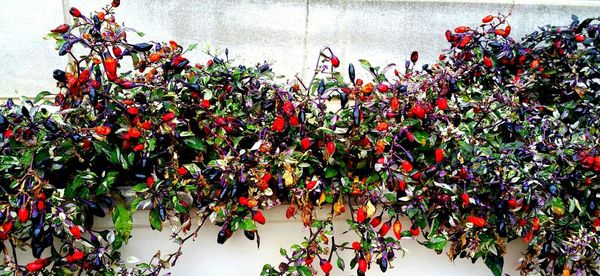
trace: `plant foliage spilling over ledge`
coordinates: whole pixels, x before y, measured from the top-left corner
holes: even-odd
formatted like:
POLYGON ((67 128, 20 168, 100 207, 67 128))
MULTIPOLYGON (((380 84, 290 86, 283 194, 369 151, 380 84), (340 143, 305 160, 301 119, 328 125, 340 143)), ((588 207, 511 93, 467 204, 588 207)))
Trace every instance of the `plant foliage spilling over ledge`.
POLYGON ((269 223, 260 210, 288 202, 286 218, 298 218, 310 231, 304 242, 281 250, 285 262, 264 266, 263 275, 329 273, 333 268, 363 274, 369 269, 387 270, 399 255, 403 241, 413 239, 439 253, 445 251, 450 258, 483 259, 494 275, 501 275, 507 241, 521 238, 527 246, 519 268, 523 273, 599 275, 598 198, 600 162, 599 134, 600 40, 598 19, 574 20, 570 26, 546 26, 516 42, 504 15, 484 17, 481 25, 445 31, 450 45, 433 65, 419 65, 417 51, 404 64, 379 67, 360 59, 360 67, 339 68, 340 60, 329 47, 321 50, 312 80, 278 81, 267 63, 249 67, 234 65, 227 52, 212 55, 205 65, 194 64, 185 57, 188 51, 175 42, 129 43, 131 31, 116 22, 113 9, 120 4, 116 0, 101 11, 87 16, 72 7, 73 23, 55 27, 49 36, 56 40, 59 56, 71 57, 67 67, 53 71, 59 88, 18 104, 10 100, 2 104, 0 119, 0 236, 4 274, 142 274, 157 275, 174 265, 182 252, 158 253, 148 262, 128 265, 119 251, 132 235, 132 214, 142 208, 149 209, 149 226, 159 231, 166 226, 173 230, 172 241, 180 245, 194 239, 206 222, 222 227, 215 240, 222 244, 233 235, 244 235, 260 244, 259 224, 269 223), (343 231, 355 233, 354 243, 337 243, 331 219, 347 211, 352 215, 343 231), (112 216, 113 229, 100 231, 92 227, 95 217, 112 216), (23 248, 37 260, 23 264, 13 252, 23 248), (130 187, 137 194, 131 203, 125 200, 119 187, 130 187), (58 112, 47 111, 48 95, 54 95, 58 112), (373 79, 356 79, 355 70, 365 70, 373 79), (341 250, 355 252, 351 260, 340 259, 341 250), (408 217, 411 225, 401 225, 399 217, 408 217))

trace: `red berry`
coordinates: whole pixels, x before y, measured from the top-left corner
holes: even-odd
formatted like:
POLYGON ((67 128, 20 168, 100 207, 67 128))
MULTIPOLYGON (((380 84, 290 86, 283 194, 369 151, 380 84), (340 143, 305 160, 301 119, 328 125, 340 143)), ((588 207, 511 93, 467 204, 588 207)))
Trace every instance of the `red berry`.
POLYGON ((257 211, 253 216, 252 219, 256 222, 260 224, 265 224, 265 218, 262 213, 261 211, 257 211))

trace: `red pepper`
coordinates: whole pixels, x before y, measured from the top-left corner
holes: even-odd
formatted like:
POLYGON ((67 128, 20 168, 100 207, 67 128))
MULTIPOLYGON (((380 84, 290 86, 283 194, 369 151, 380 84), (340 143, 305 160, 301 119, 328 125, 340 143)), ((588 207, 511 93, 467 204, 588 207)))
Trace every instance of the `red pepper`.
POLYGON ((486 224, 486 220, 483 218, 475 216, 469 216, 468 218, 467 216, 467 221, 471 223, 475 226, 480 227, 480 228, 485 226, 486 224))
POLYGON ((30 214, 29 210, 25 207, 21 207, 18 211, 18 216, 21 223, 25 223, 28 219, 30 214))
POLYGON ((117 78, 117 61, 113 58, 109 56, 105 58, 104 63, 104 67, 106 72, 107 78, 111 81, 115 81, 117 78))
POLYGON ((396 238, 399 239, 401 238, 401 233, 402 225, 400 221, 398 220, 396 220, 393 225, 393 231, 396 238))
POLYGON ((379 231, 379 235, 383 237, 384 236, 388 233, 391 228, 391 221, 386 221, 381 227, 379 231))
POLYGON ((359 259, 358 264, 358 270, 363 273, 365 273, 367 269, 367 262, 364 258, 360 258, 362 259, 359 259))
POLYGON ((80 239, 81 237, 81 228, 80 230, 79 226, 75 225, 69 228, 71 229, 69 229, 70 233, 77 239, 80 239))
POLYGON ((310 138, 308 137, 304 137, 301 141, 302 147, 304 151, 308 150, 310 148, 311 142, 310 138))
POLYGON ((365 210, 364 207, 360 207, 357 211, 356 216, 356 221, 359 223, 361 223, 365 221, 367 215, 365 210))
POLYGON ((321 259, 320 264, 320 266, 322 270, 325 274, 328 274, 332 269, 333 268, 330 262, 325 259, 321 259))
POLYGON ((495 17, 491 15, 487 15, 489 16, 485 16, 482 20, 482 23, 487 23, 491 22, 494 18, 495 17))
POLYGON ((376 228, 381 222, 381 215, 376 217, 375 217, 370 221, 370 225, 374 228, 376 228))
POLYGON ((334 55, 332 55, 331 60, 332 67, 336 68, 339 67, 340 63, 340 61, 338 57, 334 55))
POLYGON ((261 211, 257 211, 253 216, 252 219, 258 223, 261 224, 265 224, 265 218, 262 213, 261 211))
POLYGON ((435 159, 436 163, 440 163, 442 162, 444 157, 444 153, 443 149, 439 148, 436 148, 435 153, 435 159))
POLYGON ((295 207, 292 205, 293 206, 289 206, 286 210, 286 218, 289 219, 294 215, 295 211, 295 207))
POLYGON ((63 24, 58 26, 54 29, 50 31, 53 33, 66 33, 68 31, 69 27, 69 25, 67 24, 63 24))
POLYGON ((331 142, 328 142, 326 147, 327 151, 328 154, 331 155, 335 152, 336 146, 334 142, 330 141, 331 142))

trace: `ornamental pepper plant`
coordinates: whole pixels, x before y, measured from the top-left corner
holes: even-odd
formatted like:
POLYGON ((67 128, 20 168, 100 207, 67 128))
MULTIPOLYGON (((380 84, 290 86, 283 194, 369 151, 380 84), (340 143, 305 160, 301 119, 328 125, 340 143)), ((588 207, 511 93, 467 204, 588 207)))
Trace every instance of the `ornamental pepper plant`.
POLYGON ((522 273, 598 275, 600 261, 598 191, 600 186, 599 109, 600 87, 599 18, 580 20, 574 16, 569 26, 545 26, 519 40, 513 39, 506 15, 489 15, 473 26, 460 26, 444 33, 449 45, 434 64, 420 64, 417 50, 403 64, 380 67, 361 60, 344 68, 331 48, 321 49, 312 79, 280 81, 267 63, 252 66, 236 65, 227 51, 207 52, 211 59, 201 64, 190 61, 185 55, 196 46, 184 47, 174 41, 133 43, 136 32, 115 19, 116 0, 96 13, 69 10, 74 20, 50 30, 60 56, 69 57, 67 65, 52 72, 58 87, 35 98, 3 102, 0 114, 0 247, 3 259, 1 274, 42 274, 159 275, 175 265, 184 247, 208 222, 221 227, 215 242, 224 243, 233 235, 242 235, 260 244, 260 225, 270 223, 261 210, 284 204, 286 219, 296 219, 310 231, 304 241, 281 250, 284 262, 263 266, 262 275, 327 274, 336 269, 363 275, 374 268, 386 272, 403 252, 402 243, 412 239, 437 252, 456 258, 482 259, 494 275, 501 275, 507 241, 518 239, 527 245, 519 268, 522 273), (150 261, 127 266, 120 251, 131 236, 133 212, 147 210, 149 225, 157 232, 169 227, 178 250, 171 253, 158 252, 150 261), (336 242, 332 220, 343 213, 351 214, 342 230, 354 235, 353 242, 336 242), (96 229, 94 219, 110 216, 114 226, 108 230, 96 229), (20 263, 15 251, 23 248, 36 259, 29 263, 20 263), (340 259, 340 251, 353 251, 353 259, 340 259), (370 74, 369 80, 356 78, 356 69, 370 74), (135 192, 135 197, 125 197, 123 190, 135 192), (399 218, 408 218, 409 224, 402 225, 399 218))

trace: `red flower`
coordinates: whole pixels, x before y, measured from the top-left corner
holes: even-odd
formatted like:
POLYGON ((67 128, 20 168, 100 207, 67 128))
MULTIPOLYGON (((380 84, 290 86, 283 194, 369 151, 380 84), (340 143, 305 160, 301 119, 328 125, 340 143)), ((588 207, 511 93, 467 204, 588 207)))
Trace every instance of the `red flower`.
POLYGON ((271 128, 272 131, 283 132, 283 131, 285 127, 285 120, 282 116, 278 116, 274 121, 271 128))
POLYGON ((439 148, 438 147, 435 151, 435 159, 436 163, 441 163, 444 157, 444 153, 443 149, 439 148))
POLYGON ((283 110, 287 115, 291 115, 294 110, 294 106, 293 103, 292 103, 288 101, 283 104, 283 110))
POLYGON ((174 119, 176 115, 172 112, 167 112, 169 113, 164 114, 162 117, 163 122, 168 122, 174 119))
POLYGON ((486 224, 486 220, 483 218, 475 216, 469 216, 468 218, 467 216, 467 221, 471 223, 475 226, 481 228, 485 226, 486 224))

